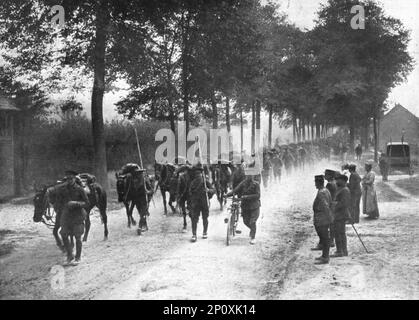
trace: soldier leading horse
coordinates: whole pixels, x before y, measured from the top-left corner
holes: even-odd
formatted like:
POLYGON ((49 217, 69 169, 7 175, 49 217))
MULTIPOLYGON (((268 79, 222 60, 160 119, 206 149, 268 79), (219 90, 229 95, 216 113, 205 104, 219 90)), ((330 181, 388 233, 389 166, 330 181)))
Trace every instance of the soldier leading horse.
MULTIPOLYGON (((57 244, 60 249, 64 248, 62 240, 58 233, 60 226, 60 220, 64 204, 61 200, 62 198, 61 191, 66 185, 65 180, 49 186, 44 186, 40 189, 36 191, 34 199, 34 211, 33 222, 45 222, 45 219, 50 220, 50 215, 51 205, 56 214, 55 219, 53 222, 53 234, 57 244)), ((87 241, 91 223, 90 222, 90 212, 96 206, 99 210, 101 219, 104 226, 104 239, 108 239, 107 216, 106 212, 107 206, 107 196, 106 192, 100 184, 96 182, 94 176, 87 174, 80 174, 77 180, 79 184, 83 186, 86 191, 89 200, 90 206, 87 210, 85 225, 85 231, 83 241, 87 241)))

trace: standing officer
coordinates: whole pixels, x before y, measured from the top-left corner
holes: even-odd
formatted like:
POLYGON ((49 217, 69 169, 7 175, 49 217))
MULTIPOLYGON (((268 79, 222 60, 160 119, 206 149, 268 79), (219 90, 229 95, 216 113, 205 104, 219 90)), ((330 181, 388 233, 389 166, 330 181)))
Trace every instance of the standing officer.
POLYGON ((348 186, 349 189, 351 194, 351 208, 352 220, 354 224, 359 223, 360 211, 360 202, 362 194, 361 185, 361 178, 359 175, 356 171, 356 165, 352 164, 349 167, 350 176, 348 186))
POLYGON ((318 190, 316 197, 313 204, 313 211, 314 213, 313 220, 315 228, 320 240, 319 244, 322 249, 322 255, 316 259, 316 264, 325 264, 329 263, 329 253, 330 245, 329 232, 329 228, 332 222, 332 214, 331 209, 332 199, 329 191, 324 186, 324 175, 316 175, 315 178, 315 185, 318 190))
MULTIPOLYGON (((333 170, 328 169, 326 170, 325 171, 325 178, 328 182, 326 186, 326 189, 328 189, 331 195, 332 199, 332 201, 335 201, 335 197, 337 189, 336 180, 335 182, 335 177, 337 174, 341 174, 333 170)), ((335 247, 335 239, 333 222, 330 226, 330 247, 335 247)), ((333 207, 332 210, 333 212, 333 207)))
POLYGON ((189 196, 188 200, 190 203, 191 211, 192 233, 193 233, 191 241, 196 243, 197 239, 196 233, 200 214, 202 213, 203 227, 203 239, 207 239, 208 222, 209 210, 209 202, 212 197, 215 193, 215 190, 207 178, 204 174, 204 169, 201 163, 199 163, 192 168, 192 172, 191 181, 189 187, 189 196))
POLYGON ((336 193, 334 210, 333 214, 335 238, 336 244, 336 252, 330 257, 337 257, 348 256, 347 246, 346 229, 346 222, 351 219, 350 211, 351 203, 351 197, 349 189, 347 186, 348 179, 346 175, 341 174, 336 177, 336 183, 338 188, 336 193))
POLYGON ((77 264, 80 262, 82 249, 82 240, 81 238, 84 232, 84 223, 87 214, 85 210, 89 207, 89 200, 84 190, 76 181, 77 172, 72 171, 65 171, 66 179, 66 183, 65 187, 61 189, 64 206, 61 219, 60 218, 61 230, 60 231, 67 254, 67 263, 77 264), (76 245, 76 251, 75 262, 73 262, 74 258, 73 253, 73 247, 69 240, 70 236, 75 237, 76 245))
POLYGON ((260 213, 260 185, 257 180, 257 176, 253 175, 246 175, 246 179, 239 184, 239 185, 226 195, 227 197, 236 194, 241 198, 241 208, 243 220, 244 224, 250 229, 250 244, 255 244, 256 242, 255 238, 256 234, 256 223, 260 213))

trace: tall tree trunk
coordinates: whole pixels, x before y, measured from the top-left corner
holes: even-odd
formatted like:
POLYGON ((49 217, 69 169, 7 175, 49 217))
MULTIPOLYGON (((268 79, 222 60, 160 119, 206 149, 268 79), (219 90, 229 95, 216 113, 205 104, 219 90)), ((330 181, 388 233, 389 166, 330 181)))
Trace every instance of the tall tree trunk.
POLYGON ((215 94, 214 90, 211 95, 212 116, 212 128, 214 129, 218 129, 218 114, 217 103, 215 95, 215 94))
POLYGON ((271 105, 269 105, 269 116, 268 133, 268 146, 270 150, 272 147, 272 134, 273 110, 273 106, 271 105))
POLYGON ((349 148, 349 153, 353 153, 355 146, 355 127, 353 123, 350 126, 349 131, 350 131, 349 148))
POLYGON ((317 140, 321 139, 320 130, 321 130, 320 125, 319 123, 316 123, 316 139, 319 139, 317 140))
POLYGON ((230 100, 228 96, 226 98, 226 124, 227 130, 230 134, 231 129, 230 116, 230 100))
POLYGON ((373 120, 374 139, 374 161, 377 162, 378 160, 378 151, 379 143, 378 138, 379 140, 378 129, 378 123, 377 125, 378 120, 376 115, 374 115, 373 120))
POLYGON ((252 105, 252 121, 251 144, 251 155, 254 151, 255 145, 255 137, 256 121, 256 117, 255 102, 253 102, 252 105))
POLYGON ((243 119, 243 111, 241 107, 240 108, 240 150, 241 154, 243 153, 244 139, 244 135, 243 137, 244 132, 243 119))
POLYGON ((103 118, 103 100, 105 89, 105 64, 106 42, 106 36, 108 20, 108 13, 106 5, 106 2, 102 3, 98 1, 96 4, 96 17, 94 55, 94 81, 92 93, 91 109, 92 123, 92 130, 94 153, 94 171, 99 183, 107 190, 109 190, 107 171, 106 147, 103 118))
POLYGON ((296 143, 297 141, 297 120, 295 114, 293 114, 292 117, 293 134, 293 142, 296 143))
POLYGON ((188 15, 183 23, 182 38, 182 47, 181 58, 182 70, 181 72, 182 86, 183 114, 184 118, 186 131, 186 135, 188 134, 190 125, 189 116, 189 101, 190 97, 189 76, 189 52, 190 48, 189 47, 188 34, 190 27, 190 16, 188 15))
POLYGON ((311 140, 314 141, 315 139, 314 128, 314 124, 315 123, 311 122, 311 140))
POLYGON ((175 119, 175 115, 173 107, 172 99, 170 98, 169 97, 168 101, 170 113, 169 118, 170 116, 170 126, 172 131, 175 132, 176 132, 175 119))
POLYGON ((370 122, 368 117, 364 125, 363 132, 363 140, 364 140, 362 144, 363 144, 364 150, 367 151, 369 147, 369 136, 370 122))

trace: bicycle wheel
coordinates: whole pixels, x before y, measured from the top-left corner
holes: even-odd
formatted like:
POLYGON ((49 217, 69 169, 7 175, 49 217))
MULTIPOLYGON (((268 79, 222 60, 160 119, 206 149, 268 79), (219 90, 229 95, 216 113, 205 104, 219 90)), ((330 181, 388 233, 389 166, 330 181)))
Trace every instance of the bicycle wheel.
POLYGON ((230 223, 232 236, 234 237, 236 233, 236 225, 237 227, 236 221, 236 217, 237 213, 235 209, 233 213, 231 216, 230 223))

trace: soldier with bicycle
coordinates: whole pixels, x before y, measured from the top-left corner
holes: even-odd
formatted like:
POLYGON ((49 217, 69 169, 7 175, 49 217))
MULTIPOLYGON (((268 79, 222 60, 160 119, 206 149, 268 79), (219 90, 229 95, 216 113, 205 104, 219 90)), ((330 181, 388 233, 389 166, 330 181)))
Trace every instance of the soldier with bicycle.
POLYGON ((250 244, 255 244, 256 242, 255 238, 256 234, 256 223, 260 213, 260 185, 257 179, 257 175, 246 175, 246 179, 243 181, 235 188, 225 196, 228 197, 235 195, 239 196, 241 200, 241 208, 243 220, 244 224, 250 229, 250 244))

